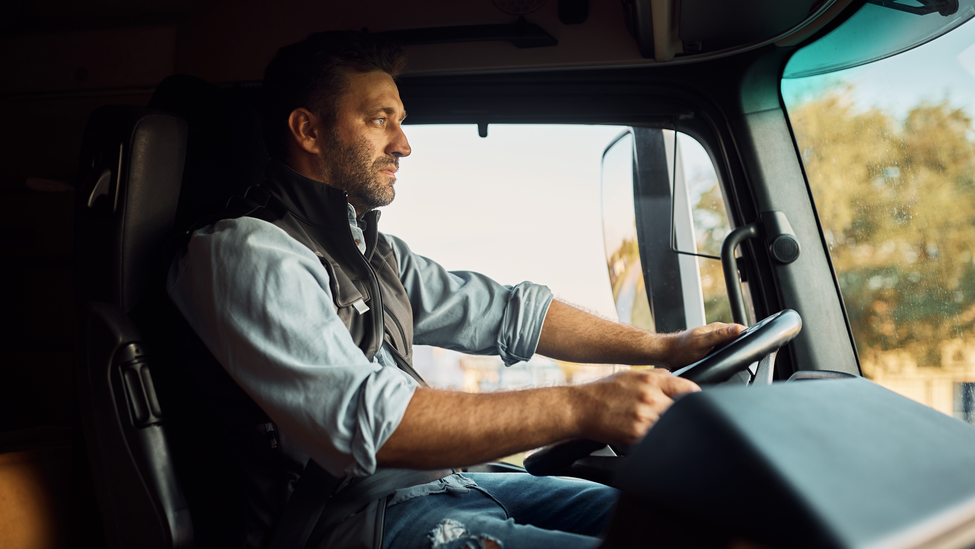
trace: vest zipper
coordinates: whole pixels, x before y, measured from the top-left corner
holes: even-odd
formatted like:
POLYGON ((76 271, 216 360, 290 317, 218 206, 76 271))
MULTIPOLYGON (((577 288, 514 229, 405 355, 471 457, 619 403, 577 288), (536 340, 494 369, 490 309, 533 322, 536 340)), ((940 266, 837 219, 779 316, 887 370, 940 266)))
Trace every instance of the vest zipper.
MULTIPOLYGON (((379 335, 377 354, 386 340, 384 316, 387 312, 382 300, 381 289, 376 272, 371 263, 364 254, 358 253, 359 260, 366 266, 375 301, 371 311, 374 315, 373 327, 379 335)), ((389 348, 399 368, 412 377, 422 386, 429 386, 412 367, 395 345, 391 342, 389 348)), ((400 333, 405 345, 405 332, 395 315, 389 314, 400 333)), ((349 224, 343 224, 346 228, 350 242, 354 240, 349 224)), ((374 248, 371 252, 375 252, 374 248)))
MULTIPOLYGON (((370 275, 370 281, 374 289, 375 298, 378 302, 372 311, 375 315, 376 319, 375 323, 380 331, 380 347, 376 349, 378 353, 386 339, 383 318, 387 311, 382 302, 381 288, 378 282, 378 276, 369 261, 365 260, 365 257, 360 255, 367 268, 370 275)), ((412 367, 396 346, 392 342, 389 346, 391 353, 396 361, 399 368, 413 378, 423 387, 429 386, 422 378, 412 367)), ((405 332, 395 315, 390 313, 389 315, 398 329, 405 344, 405 332)))
MULTIPOLYGON (((366 267, 373 296, 374 303, 371 306, 373 314, 373 325, 374 335, 378 333, 378 339, 376 349, 371 358, 367 356, 371 360, 379 351, 383 345, 385 332, 383 316, 384 310, 381 293, 381 289, 378 282, 378 277, 375 272, 370 263, 356 245, 356 256, 366 267)), ((348 222, 343 222, 342 225, 347 235, 347 242, 352 244, 355 240, 348 222)), ((344 201, 346 207, 343 211, 347 216, 348 208, 348 193, 343 191, 344 201)), ((377 340, 374 336, 373 341, 377 340)))
POLYGON ((384 319, 385 309, 382 299, 381 288, 378 282, 378 276, 370 263, 360 254, 370 276, 370 280, 375 302, 372 311, 374 314, 373 324, 375 332, 378 336, 378 345, 376 352, 378 353, 385 339, 384 319))

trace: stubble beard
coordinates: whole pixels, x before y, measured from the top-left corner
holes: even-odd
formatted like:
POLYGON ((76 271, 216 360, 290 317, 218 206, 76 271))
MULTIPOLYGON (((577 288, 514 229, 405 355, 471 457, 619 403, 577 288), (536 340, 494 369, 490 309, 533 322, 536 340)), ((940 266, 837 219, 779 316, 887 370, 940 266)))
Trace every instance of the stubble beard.
POLYGON ((323 149, 319 156, 319 167, 323 181, 348 193, 349 202, 356 208, 357 214, 361 215, 373 209, 385 206, 391 203, 395 197, 395 190, 392 181, 388 181, 388 176, 379 174, 380 170, 390 167, 398 168, 398 158, 394 156, 384 156, 372 161, 365 139, 347 144, 343 142, 333 133, 329 138, 328 146, 323 149))

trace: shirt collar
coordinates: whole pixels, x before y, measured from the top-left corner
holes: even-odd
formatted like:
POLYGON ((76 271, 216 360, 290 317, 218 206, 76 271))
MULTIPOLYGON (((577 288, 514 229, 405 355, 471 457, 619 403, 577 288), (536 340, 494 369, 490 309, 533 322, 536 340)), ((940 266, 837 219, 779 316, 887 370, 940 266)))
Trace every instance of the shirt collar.
POLYGON ((361 228, 359 219, 357 217, 355 208, 350 204, 348 204, 348 222, 355 242, 360 252, 365 254, 366 250, 366 243, 362 228, 361 228))

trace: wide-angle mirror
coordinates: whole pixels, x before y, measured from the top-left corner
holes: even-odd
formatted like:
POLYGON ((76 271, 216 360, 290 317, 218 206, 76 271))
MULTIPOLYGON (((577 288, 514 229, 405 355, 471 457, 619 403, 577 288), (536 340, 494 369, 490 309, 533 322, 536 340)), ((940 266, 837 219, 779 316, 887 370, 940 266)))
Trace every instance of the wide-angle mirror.
POLYGON ((607 148, 603 155, 601 185, 603 230, 607 264, 616 310, 620 321, 647 330, 656 330, 647 292, 638 244, 633 190, 634 186, 634 137, 629 130, 618 136, 607 148))
POLYGON ((708 155, 702 146, 691 136, 665 129, 632 127, 612 140, 604 152, 602 166, 602 209, 607 265, 619 319, 633 325, 663 332, 680 330, 716 321, 732 321, 719 254, 723 240, 730 230, 722 189, 708 155))

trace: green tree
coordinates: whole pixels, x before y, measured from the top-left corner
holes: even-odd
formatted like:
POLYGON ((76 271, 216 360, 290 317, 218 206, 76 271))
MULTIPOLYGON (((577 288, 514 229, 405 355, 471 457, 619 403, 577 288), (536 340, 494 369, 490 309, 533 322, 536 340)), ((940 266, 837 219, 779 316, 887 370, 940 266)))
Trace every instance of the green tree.
POLYGON ((975 271, 972 260, 975 247, 975 146, 971 116, 946 102, 917 104, 901 121, 879 109, 856 110, 850 89, 836 90, 790 111, 790 116, 861 355, 868 359, 879 350, 906 349, 922 366, 939 366, 939 342, 973 333, 975 318, 975 271))
MULTIPOLYGON (((723 193, 715 177, 711 187, 701 195, 692 211, 696 235, 697 251, 704 254, 720 255, 722 242, 729 232, 729 227, 723 193)), ((705 309, 706 322, 733 322, 721 261, 709 258, 698 258, 705 309)))

